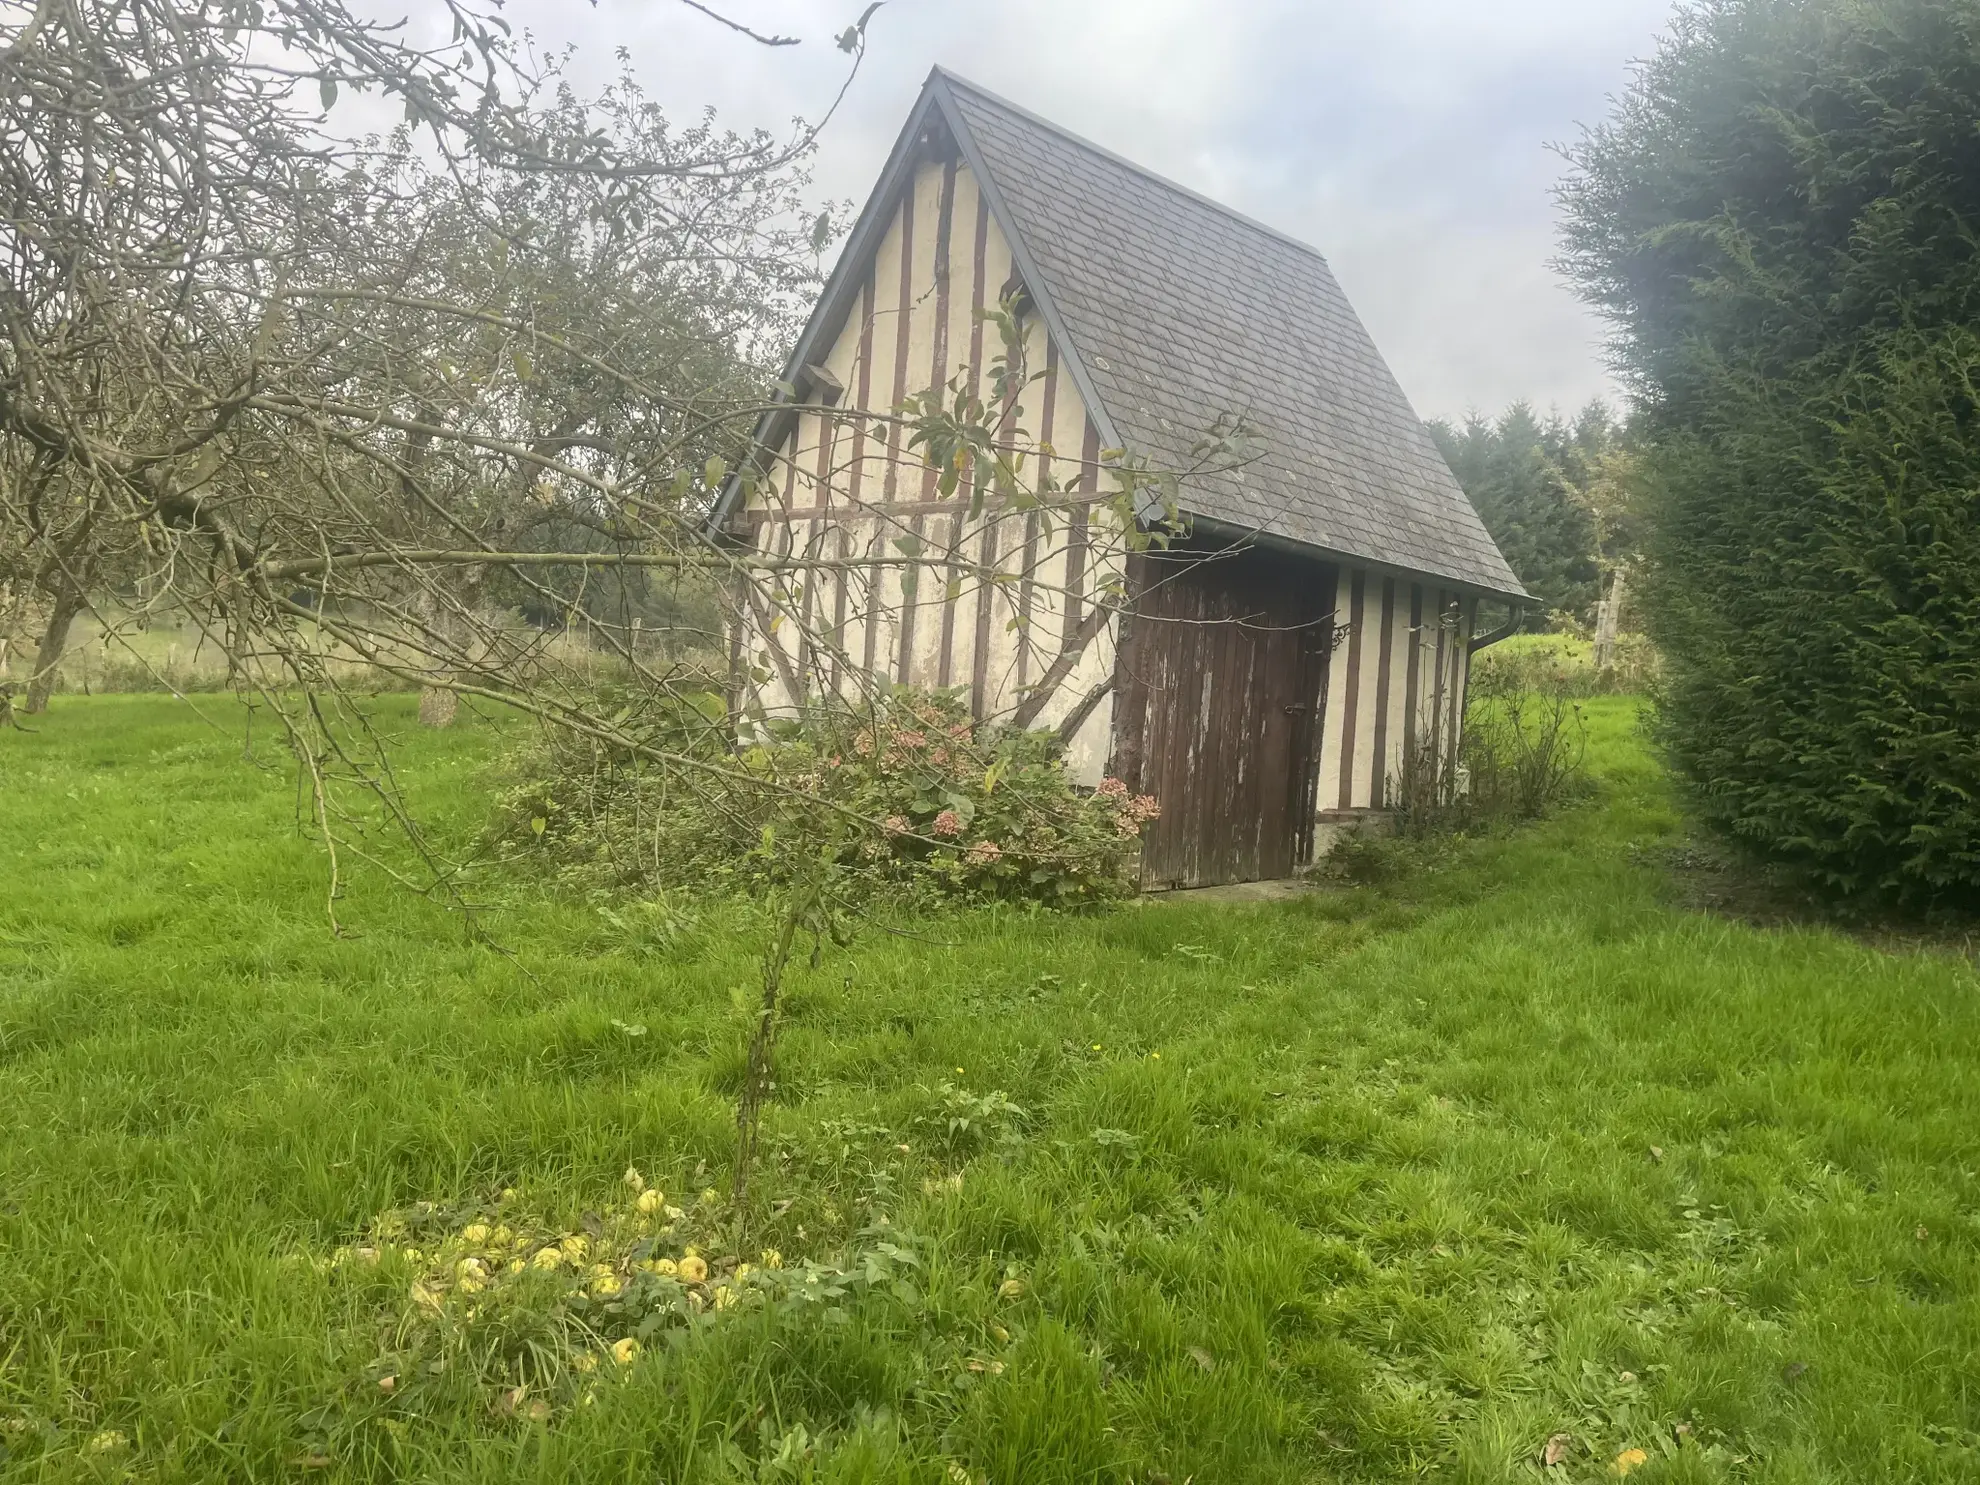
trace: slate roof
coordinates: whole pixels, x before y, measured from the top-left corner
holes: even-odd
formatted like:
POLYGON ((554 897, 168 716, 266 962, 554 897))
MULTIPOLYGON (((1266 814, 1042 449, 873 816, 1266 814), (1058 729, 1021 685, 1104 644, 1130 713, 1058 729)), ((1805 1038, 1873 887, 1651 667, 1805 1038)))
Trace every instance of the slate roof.
POLYGON ((1221 413, 1241 414, 1260 432, 1261 455, 1240 476, 1191 482, 1184 509, 1213 521, 1503 594, 1524 596, 1516 579, 1317 251, 1114 155, 939 68, 928 84, 961 116, 964 153, 976 150, 1042 282, 1028 287, 1048 297, 1121 442, 1175 468, 1221 413))
MULTIPOLYGON (((1233 474, 1186 483, 1182 508, 1227 536, 1250 532, 1329 555, 1356 558, 1508 597, 1527 597, 1317 251, 935 68, 790 360, 785 380, 792 381, 841 327, 896 195, 910 177, 916 142, 939 112, 985 190, 1032 296, 1104 438, 1176 469, 1221 415, 1240 415, 1258 432, 1257 457, 1233 474)), ((773 411, 758 426, 759 447, 774 447, 790 414, 773 411)), ((710 518, 718 530, 739 493, 733 480, 710 518)))

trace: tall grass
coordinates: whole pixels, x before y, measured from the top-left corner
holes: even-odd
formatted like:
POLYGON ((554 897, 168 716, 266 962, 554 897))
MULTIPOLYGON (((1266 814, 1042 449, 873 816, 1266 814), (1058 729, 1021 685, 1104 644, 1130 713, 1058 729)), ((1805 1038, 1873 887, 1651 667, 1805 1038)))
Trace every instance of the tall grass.
POLYGON ((1593 643, 1575 634, 1517 634, 1481 650, 1473 660, 1473 681, 1501 689, 1533 692, 1556 691, 1579 698, 1601 695, 1636 696, 1654 688, 1662 674, 1661 656, 1646 635, 1637 632, 1619 635, 1614 662, 1601 668, 1595 664, 1593 643))
MULTIPOLYGON (((1822 931, 1761 932, 1682 910, 1654 859, 1679 827, 1623 700, 1590 703, 1600 799, 1518 835, 1464 843, 1427 875, 1275 905, 1154 904, 1081 919, 991 910, 866 934, 796 976, 759 1182, 782 1213, 752 1239, 792 1264, 859 1246, 881 1217, 921 1263, 913 1282, 823 1317, 766 1309, 714 1313, 542 1422, 503 1407, 456 1352, 415 1408, 377 1383, 406 1348, 406 1293, 315 1266, 389 1207, 493 1199, 572 1228, 621 1198, 628 1163, 687 1203, 723 1177, 760 928, 750 907, 638 909, 548 896, 530 881, 469 873, 496 942, 473 943, 443 905, 360 876, 330 938, 320 906, 324 875, 277 760, 243 763, 238 712, 212 732, 164 698, 58 699, 36 734, 0 734, 0 1477, 28 1480, 829 1481, 1535 1480, 1548 1438, 1572 1436, 1558 1479, 1610 1478, 1619 1452, 1646 1451, 1636 1481, 1967 1481, 1980 1474, 1980 980, 1964 961, 1883 955, 1822 931)), ((407 697, 384 700, 386 724, 405 731, 406 782, 445 842, 480 828, 495 724, 419 733, 407 697)))
MULTIPOLYGON (((196 624, 183 613, 166 607, 154 613, 137 613, 104 598, 99 609, 77 616, 55 676, 55 693, 88 696, 123 694, 204 694, 231 691, 236 683, 223 648, 204 637, 196 624)), ((603 685, 619 677, 627 667, 579 618, 566 629, 539 631, 516 614, 489 618, 533 639, 539 663, 603 685)), ((721 674, 725 661, 704 630, 658 626, 637 632, 639 651, 646 663, 666 668, 684 665, 721 674)), ((414 680, 367 661, 334 643, 311 626, 307 637, 324 647, 324 673, 347 691, 373 693, 418 689, 414 680)), ((33 645, 0 648, 0 681, 24 686, 34 660, 33 645)), ((279 687, 289 679, 273 671, 258 671, 279 687)))

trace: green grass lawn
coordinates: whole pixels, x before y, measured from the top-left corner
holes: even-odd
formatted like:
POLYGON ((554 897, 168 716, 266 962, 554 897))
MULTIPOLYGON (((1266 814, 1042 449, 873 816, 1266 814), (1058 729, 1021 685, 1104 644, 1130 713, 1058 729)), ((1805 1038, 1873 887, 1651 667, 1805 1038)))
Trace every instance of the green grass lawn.
MULTIPOLYGON (((324 867, 270 737, 245 761, 234 703, 207 698, 218 731, 167 698, 59 699, 37 734, 0 734, 0 1478, 43 1480, 968 1481, 1599 1480, 1643 1450, 1634 1481, 1971 1481, 1980 1471, 1980 977, 1955 957, 1886 955, 1824 931, 1761 931, 1689 911, 1659 861, 1681 828, 1624 700, 1595 702, 1600 800, 1520 835, 1460 843, 1424 870, 1283 905, 1146 904, 1083 920, 989 911, 862 935, 796 975, 756 1225, 744 1246, 700 1190, 725 1184, 748 997, 764 932, 745 908, 627 912, 486 871, 467 880, 496 943, 472 943, 456 914, 360 870, 329 934, 324 867), (695 1244, 719 1272, 777 1249, 787 1284, 658 1328, 624 1366, 530 1311, 532 1272, 496 1294, 413 1297, 450 1231, 483 1217, 504 1231, 589 1234, 600 1250, 646 1223, 650 1256, 695 1244), (640 1218, 620 1175, 632 1164, 683 1211, 640 1218), (800 1297, 805 1262, 849 1276, 836 1300, 800 1297), (515 1355, 533 1356, 532 1391, 505 1387, 515 1355)), ((410 791, 447 840, 478 828, 501 731, 486 723, 421 734, 392 700, 410 791)))

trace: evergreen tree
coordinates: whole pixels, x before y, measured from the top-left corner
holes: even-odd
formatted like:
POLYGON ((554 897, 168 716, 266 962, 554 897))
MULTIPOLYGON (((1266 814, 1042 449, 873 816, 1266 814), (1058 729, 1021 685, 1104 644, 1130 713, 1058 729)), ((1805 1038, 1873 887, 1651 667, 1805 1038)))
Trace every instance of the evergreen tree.
POLYGON ((1516 402, 1494 422, 1474 414, 1460 426, 1432 421, 1430 430, 1451 469, 1521 582, 1543 605, 1528 617, 1529 627, 1545 627, 1549 611, 1563 612, 1585 623, 1601 594, 1601 567, 1597 525, 1586 492, 1621 439, 1619 429, 1601 403, 1592 404, 1570 422, 1556 415, 1542 421, 1525 402, 1516 402))
POLYGON ((1563 195, 1567 273, 1616 326, 1614 350, 1640 404, 1648 504, 1646 611, 1669 668, 1663 736, 1707 818, 1772 856, 1802 865, 1837 887, 1924 902, 1980 902, 1980 332, 1980 0, 1703 0, 1687 9, 1607 123, 1584 138, 1563 195))

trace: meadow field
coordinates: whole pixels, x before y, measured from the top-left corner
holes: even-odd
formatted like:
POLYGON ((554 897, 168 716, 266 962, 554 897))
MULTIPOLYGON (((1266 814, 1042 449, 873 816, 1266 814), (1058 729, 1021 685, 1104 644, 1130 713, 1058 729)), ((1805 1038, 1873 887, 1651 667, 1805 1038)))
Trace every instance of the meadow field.
MULTIPOLYGON (((746 1025, 766 929, 752 904, 583 900, 521 867, 468 864, 457 881, 477 920, 348 859, 341 938, 329 930, 324 856, 305 828, 279 739, 226 698, 60 697, 33 732, 0 732, 0 1479, 46 1481, 922 1481, 932 1485, 1225 1485, 1255 1481, 1951 1482, 1980 1480, 1980 973, 1952 951, 1889 952, 1820 927, 1758 927, 1696 910, 1674 866, 1684 829, 1627 698, 1594 699, 1596 797, 1528 830, 1373 856, 1361 876, 1280 904, 1150 900, 1086 918, 987 909, 910 922, 878 919, 795 972, 756 1202, 746 1221, 723 1202, 746 1025)), ((412 698, 381 698, 408 792, 445 851, 471 856, 514 725, 412 726, 412 698)))

